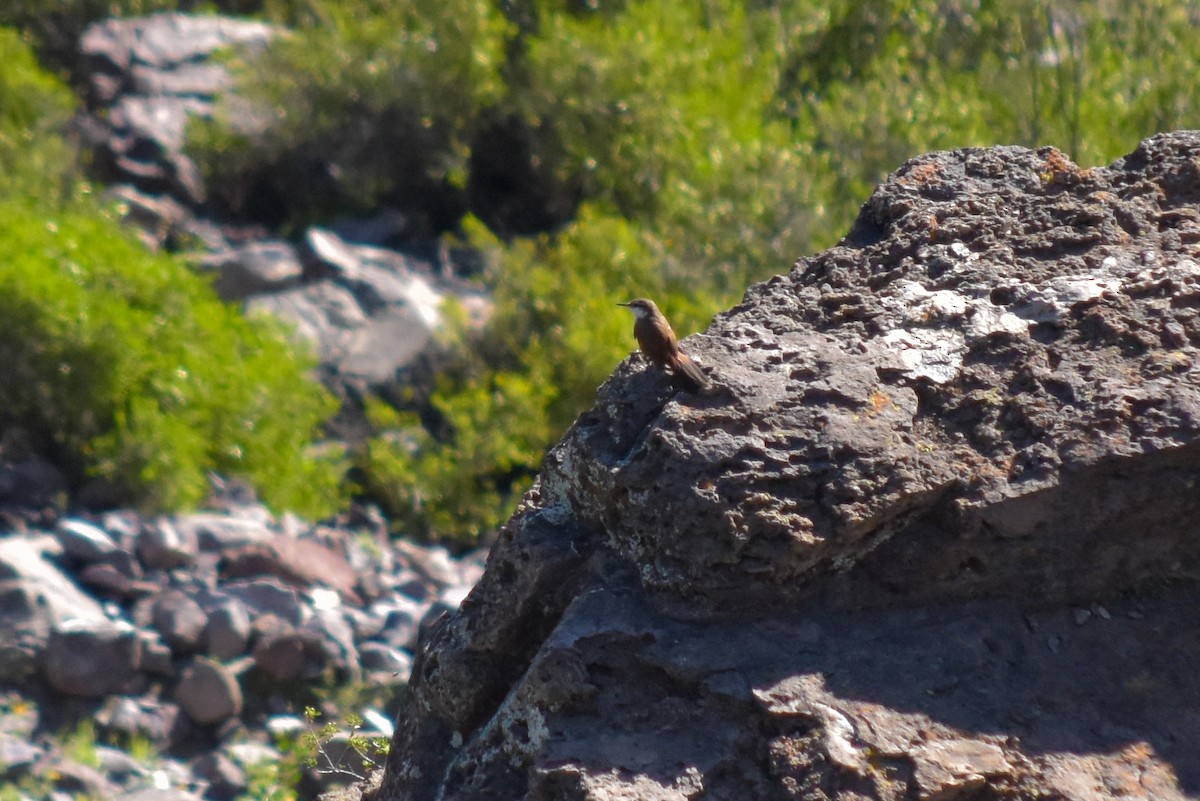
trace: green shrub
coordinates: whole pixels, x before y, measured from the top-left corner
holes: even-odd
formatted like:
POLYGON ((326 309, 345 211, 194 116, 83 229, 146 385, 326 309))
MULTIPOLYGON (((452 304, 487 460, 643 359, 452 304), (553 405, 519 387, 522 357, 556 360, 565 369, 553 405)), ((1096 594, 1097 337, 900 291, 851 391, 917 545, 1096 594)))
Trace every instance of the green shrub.
POLYGON ((703 3, 628 2, 618 14, 543 14, 541 28, 527 36, 511 103, 539 138, 538 158, 554 166, 562 183, 581 182, 584 194, 657 231, 666 248, 659 256, 668 267, 698 283, 698 293, 715 293, 723 299, 742 292, 747 282, 785 265, 813 241, 830 242, 834 236, 821 228, 820 177, 811 171, 806 145, 777 110, 783 42, 776 15, 730 0, 703 3))
POLYGON ((208 283, 175 259, 150 254, 94 202, 76 176, 72 149, 60 133, 72 110, 69 91, 34 64, 28 48, 10 31, 0 31, 0 284, 0 361, 6 372, 0 387, 0 430, 22 432, 31 445, 64 469, 75 487, 93 478, 103 479, 111 500, 165 510, 195 504, 208 492, 208 471, 246 477, 273 506, 317 514, 331 512, 340 499, 340 460, 336 454, 314 455, 311 444, 319 426, 336 408, 333 399, 308 375, 313 359, 299 356, 280 323, 264 319, 247 319, 217 299, 208 283))
POLYGON ((909 158, 931 150, 996 144, 1055 145, 1084 166, 1105 163, 1129 151, 1140 139, 1160 131, 1200 125, 1200 101, 1188 82, 1200 53, 1200 34, 1187 3, 1165 0, 1149 3, 1069 4, 1048 0, 980 3, 968 10, 950 8, 937 0, 888 0, 870 3, 836 0, 815 15, 811 0, 781 3, 787 36, 780 95, 785 116, 794 119, 796 139, 813 143, 814 167, 833 178, 813 200, 827 206, 833 219, 848 224, 871 189, 909 158))
POLYGON ((268 108, 270 123, 257 133, 232 133, 221 116, 212 124, 194 127, 190 135, 202 166, 219 200, 235 213, 256 213, 278 222, 302 223, 336 214, 368 212, 385 202, 434 218, 434 224, 452 224, 460 212, 468 145, 479 125, 481 110, 496 100, 503 88, 500 73, 510 26, 489 0, 413 0, 397 4, 380 0, 312 0, 286 14, 296 27, 291 35, 280 37, 261 55, 231 61, 247 99, 268 108))
POLYGON ((67 87, 38 66, 30 49, 13 30, 0 28, 0 198, 23 197, 54 201, 69 193, 75 176, 75 153, 62 135, 74 109, 74 99, 67 87))
POLYGON ((318 426, 335 409, 332 399, 307 375, 311 361, 296 358, 281 325, 265 319, 247 319, 217 299, 208 285, 173 258, 152 255, 87 203, 51 210, 19 201, 0 202, 0 320, 0 363, 5 365, 6 379, 0 387, 0 428, 16 427, 57 456, 76 484, 93 475, 107 480, 115 499, 164 510, 194 504, 207 493, 207 471, 246 477, 273 506, 315 514, 331 512, 338 498, 337 459, 313 456, 309 447, 318 426))

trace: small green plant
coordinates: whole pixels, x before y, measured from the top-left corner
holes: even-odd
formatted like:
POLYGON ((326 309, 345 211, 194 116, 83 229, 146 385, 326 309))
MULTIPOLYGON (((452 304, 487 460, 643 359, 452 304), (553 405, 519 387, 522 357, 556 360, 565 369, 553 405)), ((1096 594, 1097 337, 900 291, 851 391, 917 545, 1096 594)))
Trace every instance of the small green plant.
POLYGON ((381 767, 390 747, 389 738, 382 736, 367 736, 360 733, 364 722, 362 718, 353 714, 345 716, 344 727, 330 721, 318 727, 316 722, 323 714, 313 707, 306 707, 304 715, 310 729, 302 738, 303 747, 310 752, 304 763, 321 773, 359 781, 366 781, 371 772, 381 767))
POLYGON ((282 757, 278 760, 261 759, 245 766, 247 790, 239 797, 240 801, 293 801, 296 797, 296 788, 300 781, 303 760, 297 756, 293 748, 281 747, 282 757))
POLYGON ((90 767, 97 767, 99 763, 99 758, 96 751, 97 739, 94 722, 90 720, 82 720, 74 728, 63 735, 60 740, 64 755, 73 762, 90 767))

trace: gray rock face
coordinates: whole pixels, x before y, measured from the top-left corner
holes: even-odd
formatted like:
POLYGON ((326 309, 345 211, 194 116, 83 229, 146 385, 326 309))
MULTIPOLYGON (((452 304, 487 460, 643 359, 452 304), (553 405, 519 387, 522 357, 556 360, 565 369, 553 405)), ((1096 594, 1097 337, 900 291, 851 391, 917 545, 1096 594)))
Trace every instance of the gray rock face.
POLYGON ((125 692, 138 674, 141 660, 142 643, 135 628, 126 623, 92 623, 75 621, 52 631, 43 654, 42 671, 47 684, 56 691, 67 695, 94 698, 125 692))
POLYGON ((0 622, 14 626, 26 626, 45 631, 51 626, 76 620, 87 621, 102 621, 106 619, 99 604, 76 587, 46 556, 61 553, 61 547, 52 537, 35 535, 0 536, 0 594, 7 598, 0 613, 0 622))
MULTIPOLYGON (((452 291, 445 283, 434 279, 431 265, 393 251, 344 241, 332 231, 313 227, 306 232, 303 253, 283 243, 274 243, 268 264, 259 252, 237 258, 209 257, 210 263, 222 267, 217 286, 231 296, 245 291, 248 309, 266 311, 290 322, 303 337, 312 341, 323 363, 335 365, 343 381, 364 387, 391 383, 398 369, 406 367, 431 346, 432 335, 442 324, 440 305, 452 291), (302 259, 309 265, 303 284, 295 271, 302 259), (292 250, 290 260, 275 249, 292 250), (274 284, 266 284, 268 274, 274 284)), ((458 299, 480 319, 487 308, 481 297, 459 286, 458 299)))
MULTIPOLYGON (((98 158, 109 167, 115 177, 148 192, 169 194, 191 205, 203 202, 206 193, 195 164, 183 151, 185 129, 190 116, 212 117, 218 93, 230 88, 228 70, 211 60, 220 48, 262 48, 276 32, 264 23, 211 16, 190 16, 179 14, 158 14, 143 18, 106 20, 89 26, 80 43, 80 51, 89 67, 90 101, 99 114, 93 119, 92 134, 98 158)), ((237 123, 249 130, 254 127, 253 117, 237 123)))
POLYGON ((55 533, 59 543, 67 557, 86 562, 94 562, 116 552, 118 547, 111 537, 101 528, 82 520, 72 519, 61 520, 55 533))
POLYGON ((1200 688, 1190 679, 1200 648, 1187 623, 1198 600, 1200 448, 1200 132, 1157 135, 1108 168, 1081 170, 1053 149, 993 148, 938 153, 911 160, 876 191, 843 243, 760 285, 684 347, 712 373, 715 389, 702 396, 671 392, 667 379, 637 359, 622 365, 547 460, 545 471, 493 548, 483 578, 456 614, 433 626, 420 652, 376 801, 433 799, 768 798, 820 799, 1079 798, 1187 799, 1200 794, 1200 688))

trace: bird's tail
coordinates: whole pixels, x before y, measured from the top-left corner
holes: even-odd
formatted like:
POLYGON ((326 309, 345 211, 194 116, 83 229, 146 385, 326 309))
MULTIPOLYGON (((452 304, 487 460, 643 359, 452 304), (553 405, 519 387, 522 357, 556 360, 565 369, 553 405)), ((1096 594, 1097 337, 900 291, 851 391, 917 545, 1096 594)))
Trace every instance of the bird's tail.
POLYGON ((675 372, 687 382, 691 391, 699 391, 708 386, 710 380, 697 364, 686 355, 680 352, 675 372))

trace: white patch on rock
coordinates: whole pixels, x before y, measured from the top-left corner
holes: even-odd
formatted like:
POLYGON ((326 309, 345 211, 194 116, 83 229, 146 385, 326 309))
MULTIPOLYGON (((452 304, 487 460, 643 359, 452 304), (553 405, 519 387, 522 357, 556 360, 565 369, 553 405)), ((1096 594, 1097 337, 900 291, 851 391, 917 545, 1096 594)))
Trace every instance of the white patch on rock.
POLYGON ((1039 323, 1058 323, 1068 316, 1073 307, 1097 300, 1106 293, 1120 292, 1122 282, 1115 278, 1092 275, 1075 278, 1056 278, 1040 286, 1025 285, 1019 290, 1017 299, 1013 306, 1013 313, 1027 321, 1039 323))
POLYGON ((966 322, 965 332, 968 339, 978 339, 1001 333, 1016 335, 1027 335, 1029 324, 1016 315, 990 303, 980 301, 973 305, 973 313, 966 322))
POLYGON ((882 337, 883 343, 897 353, 906 374, 913 378, 924 378, 940 384, 951 381, 958 375, 966 348, 966 339, 961 331, 953 329, 893 329, 882 337))
POLYGON ((826 704, 814 703, 813 709, 821 720, 822 725, 820 741, 831 762, 844 769, 852 771, 861 771, 868 767, 867 761, 856 744, 857 733, 853 722, 842 712, 826 704))

